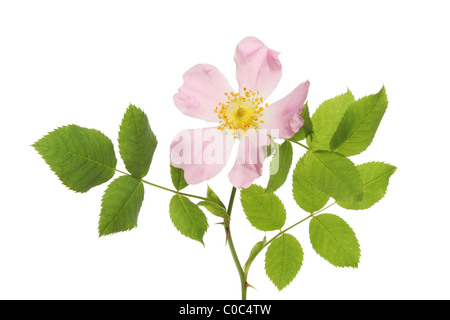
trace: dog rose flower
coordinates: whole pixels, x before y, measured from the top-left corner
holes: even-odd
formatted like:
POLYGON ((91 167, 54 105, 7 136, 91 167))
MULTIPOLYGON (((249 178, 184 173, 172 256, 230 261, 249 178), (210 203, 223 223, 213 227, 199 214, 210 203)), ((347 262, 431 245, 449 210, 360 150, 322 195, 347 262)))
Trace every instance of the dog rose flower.
POLYGON ((266 100, 279 83, 282 73, 282 68, 278 57, 279 53, 266 47, 258 38, 247 37, 238 44, 235 51, 236 75, 240 90, 236 93, 221 72, 214 66, 206 64, 195 65, 183 75, 184 82, 174 97, 174 103, 181 112, 189 116, 218 124, 207 128, 183 130, 175 137, 170 147, 170 158, 172 166, 184 169, 185 181, 190 184, 196 184, 213 178, 225 167, 235 141, 240 140, 235 163, 228 176, 232 185, 238 188, 247 188, 261 175, 265 153, 263 147, 270 144, 270 138, 291 138, 300 128, 304 122, 300 115, 303 110, 309 87, 309 81, 303 82, 284 98, 269 105, 266 100))

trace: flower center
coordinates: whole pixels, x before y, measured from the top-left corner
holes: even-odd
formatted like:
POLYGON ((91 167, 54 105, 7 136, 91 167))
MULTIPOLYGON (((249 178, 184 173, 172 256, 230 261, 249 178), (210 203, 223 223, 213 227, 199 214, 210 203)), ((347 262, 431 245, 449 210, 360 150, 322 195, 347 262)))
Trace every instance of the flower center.
POLYGON ((246 132, 251 128, 257 129, 260 124, 264 123, 264 121, 260 119, 263 113, 264 109, 268 104, 263 105, 263 98, 259 96, 259 92, 254 92, 243 87, 244 92, 243 94, 231 92, 225 94, 228 100, 224 103, 220 103, 215 109, 216 112, 220 121, 219 129, 233 132, 235 138, 246 132))

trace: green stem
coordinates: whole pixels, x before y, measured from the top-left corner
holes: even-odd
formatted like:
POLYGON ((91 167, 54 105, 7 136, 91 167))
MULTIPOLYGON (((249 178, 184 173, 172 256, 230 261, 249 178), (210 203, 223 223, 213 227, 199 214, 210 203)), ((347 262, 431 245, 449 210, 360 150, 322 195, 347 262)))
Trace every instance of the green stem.
MULTIPOLYGON (((265 243, 263 247, 260 251, 267 246, 273 241, 286 232, 291 229, 305 221, 321 212, 322 212, 327 209, 334 205, 337 202, 333 202, 333 203, 326 207, 314 213, 311 213, 310 215, 294 224, 287 228, 281 231, 271 239, 265 243)), ((246 268, 247 270, 250 268, 251 262, 255 259, 257 255, 255 257, 246 268)), ((248 274, 245 274, 245 279, 247 279, 248 274)))
POLYGON ((298 145, 299 145, 308 150, 310 150, 310 148, 303 144, 299 142, 295 141, 289 140, 290 141, 298 145))
MULTIPOLYGON (((247 284, 245 274, 243 269, 241 265, 236 252, 231 234, 230 224, 230 220, 224 218, 224 226, 226 234, 228 244, 235 264, 240 277, 241 285, 241 290, 242 300, 246 300, 247 290, 247 284)), ((233 187, 230 198, 227 210, 228 215, 231 217, 231 214, 235 196, 236 194, 236 189, 237 188, 233 187)))
MULTIPOLYGON (((164 187, 141 179, 142 182, 149 185, 174 193, 179 195, 194 198, 199 199, 205 201, 210 201, 210 200, 204 197, 199 196, 185 193, 179 192, 179 191, 164 187)), ((115 169, 116 171, 125 175, 127 175, 131 176, 131 174, 127 173, 117 169, 115 169)))
POLYGON ((303 222, 323 211, 329 208, 335 204, 337 202, 333 202, 333 203, 326 207, 314 213, 311 213, 310 215, 296 223, 285 229, 281 231, 275 236, 267 242, 265 243, 264 247, 265 247, 270 244, 270 243, 281 235, 303 222))

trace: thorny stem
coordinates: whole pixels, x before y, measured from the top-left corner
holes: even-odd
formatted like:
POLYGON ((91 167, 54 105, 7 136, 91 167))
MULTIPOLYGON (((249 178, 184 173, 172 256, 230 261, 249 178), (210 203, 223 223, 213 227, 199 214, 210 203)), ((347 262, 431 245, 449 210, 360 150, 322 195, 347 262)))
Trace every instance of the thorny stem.
MULTIPOLYGON (((224 226, 226 234, 226 238, 235 264, 240 278, 241 284, 241 288, 242 300, 246 300, 247 290, 247 284, 245 274, 243 269, 238 258, 234 245, 231 234, 230 225, 230 219, 224 219, 224 226)), ((229 202, 227 210, 228 216, 231 216, 232 209, 236 192, 236 188, 234 186, 231 193, 229 202)))
MULTIPOLYGON (((242 300, 246 300, 247 288, 246 276, 240 263, 237 255, 231 235, 230 224, 230 219, 224 219, 224 226, 226 234, 226 238, 234 261, 240 277, 241 283, 241 288, 242 300)), ((203 197, 190 194, 184 193, 152 183, 141 179, 142 182, 155 187, 183 196, 190 197, 206 201, 211 201, 208 199, 203 197)), ((230 198, 227 210, 228 216, 231 216, 232 209, 237 189, 233 187, 230 198)), ((131 176, 129 173, 116 169, 114 170, 122 174, 131 176)))
MULTIPOLYGON (((231 234, 230 223, 230 219, 224 219, 224 226, 226 235, 226 239, 228 244, 241 281, 241 290, 242 300, 247 300, 247 275, 244 271, 237 255, 236 251, 231 234)), ((327 209, 337 202, 333 202, 333 203, 326 207, 314 213, 285 229, 281 231, 271 239, 264 244, 264 247, 268 246, 269 244, 281 235, 310 218, 319 213, 327 209)), ((155 187, 183 196, 195 198, 206 201, 211 201, 208 199, 203 197, 185 193, 182 193, 176 190, 170 189, 141 179, 142 182, 155 187)), ((228 216, 231 217, 232 210, 237 189, 233 186, 231 193, 227 210, 228 216)), ((117 169, 114 170, 125 175, 131 176, 130 174, 117 169)), ((294 141, 291 141, 309 150, 309 148, 302 144, 294 141)))

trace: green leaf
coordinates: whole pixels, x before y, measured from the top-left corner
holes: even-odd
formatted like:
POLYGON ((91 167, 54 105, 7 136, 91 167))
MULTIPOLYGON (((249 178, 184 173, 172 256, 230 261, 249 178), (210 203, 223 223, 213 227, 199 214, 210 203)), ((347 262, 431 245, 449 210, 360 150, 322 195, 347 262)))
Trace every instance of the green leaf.
POLYGON ((157 144, 157 140, 150 127, 147 115, 142 110, 131 104, 130 104, 126 111, 120 127, 119 136, 119 149, 121 156, 128 171, 134 176, 139 179, 144 177, 147 175, 157 144))
POLYGON ((302 140, 306 138, 313 133, 313 125, 310 116, 308 104, 306 103, 301 114, 301 116, 304 120, 304 124, 294 136, 289 139, 292 141, 298 141, 302 140))
POLYGON ((241 203, 248 220, 256 228, 263 231, 269 231, 281 229, 284 226, 286 218, 286 212, 284 206, 279 198, 274 193, 265 193, 263 188, 257 185, 253 185, 248 188, 241 190, 241 203))
POLYGON ((208 211, 215 215, 219 217, 224 218, 229 220, 231 218, 228 214, 225 206, 220 199, 212 189, 208 186, 207 192, 207 196, 206 198, 210 201, 202 201, 197 204, 204 207, 208 210, 208 211))
POLYGON ((210 187, 208 184, 207 191, 207 196, 206 198, 213 202, 214 202, 221 206, 221 207, 225 208, 225 206, 218 196, 217 195, 210 187))
POLYGON ((270 144, 266 146, 262 146, 264 157, 265 158, 267 158, 276 153, 276 149, 277 151, 280 145, 273 140, 273 138, 270 139, 270 144))
POLYGON ((356 167, 361 175, 364 189, 364 195, 362 200, 357 202, 348 202, 338 201, 337 204, 342 207, 347 209, 360 210, 367 209, 369 208, 383 198, 386 192, 389 182, 390 176, 396 171, 396 167, 382 162, 368 162, 370 163, 361 164, 356 167))
POLYGON ((337 216, 332 214, 321 214, 313 217, 310 223, 309 230, 311 243, 315 251, 323 258, 328 261, 333 265, 339 267, 358 267, 360 256, 360 249, 358 241, 352 229, 344 220, 337 216))
POLYGON ((310 178, 312 184, 324 193, 332 197, 338 201, 360 201, 363 197, 363 184, 359 173, 352 161, 337 153, 326 151, 317 151, 313 152, 309 151, 304 155, 304 161, 305 171, 310 178))
POLYGON ((387 108, 388 102, 384 86, 381 90, 376 94, 365 97, 358 100, 349 106, 330 143, 331 149, 344 155, 349 156, 358 154, 364 151, 371 143, 373 139, 382 118, 387 108))
POLYGON ((284 233, 279 237, 272 241, 266 252, 265 263, 265 267, 266 273, 270 279, 280 291, 288 285, 295 277, 301 268, 303 261, 303 251, 301 245, 294 236, 284 233))
POLYGON ((249 269, 254 260, 261 251, 263 250, 266 243, 266 238, 265 236, 263 240, 256 243, 252 249, 246 262, 244 266, 244 273, 247 274, 248 274, 249 269))
POLYGON ((270 170, 271 174, 266 188, 266 192, 274 192, 284 184, 291 167, 293 155, 293 151, 291 143, 287 140, 285 140, 278 149, 278 153, 274 156, 270 164, 270 170))
POLYGON ((188 184, 185 180, 184 175, 184 170, 181 168, 177 168, 170 165, 170 169, 171 179, 174 186, 179 192, 181 190, 188 186, 188 184))
POLYGON ((201 201, 197 204, 205 208, 212 214, 219 217, 230 220, 230 217, 227 212, 225 208, 214 202, 208 201, 201 201))
POLYGON ((131 176, 121 176, 110 183, 103 196, 102 201, 98 230, 100 236, 102 236, 118 232, 127 231, 132 229, 137 226, 138 215, 144 198, 144 189, 142 181, 139 180, 131 176))
POLYGON ((295 200, 300 207, 304 210, 308 212, 313 213, 319 210, 325 206, 329 199, 329 196, 318 189, 312 182, 311 177, 307 171, 305 167, 304 160, 305 156, 303 156, 298 162, 293 172, 293 195, 295 200))
POLYGON ((201 242, 203 245, 203 237, 208 227, 207 218, 203 212, 196 204, 192 202, 187 198, 183 196, 179 195, 174 195, 171 200, 169 207, 169 211, 171 219, 175 227, 185 236, 197 241, 201 242))
POLYGON ((59 178, 63 184, 72 190, 78 192, 86 192, 96 186, 106 182, 112 178, 115 172, 115 168, 117 163, 112 142, 104 134, 97 130, 80 127, 76 125, 68 125, 57 129, 51 132, 33 144, 33 146, 59 178))
POLYGON ((307 140, 308 146, 315 150, 330 150, 330 142, 342 119, 349 106, 355 100, 349 89, 347 93, 337 96, 322 103, 313 115, 311 119, 314 131, 312 135, 308 136, 307 140))

